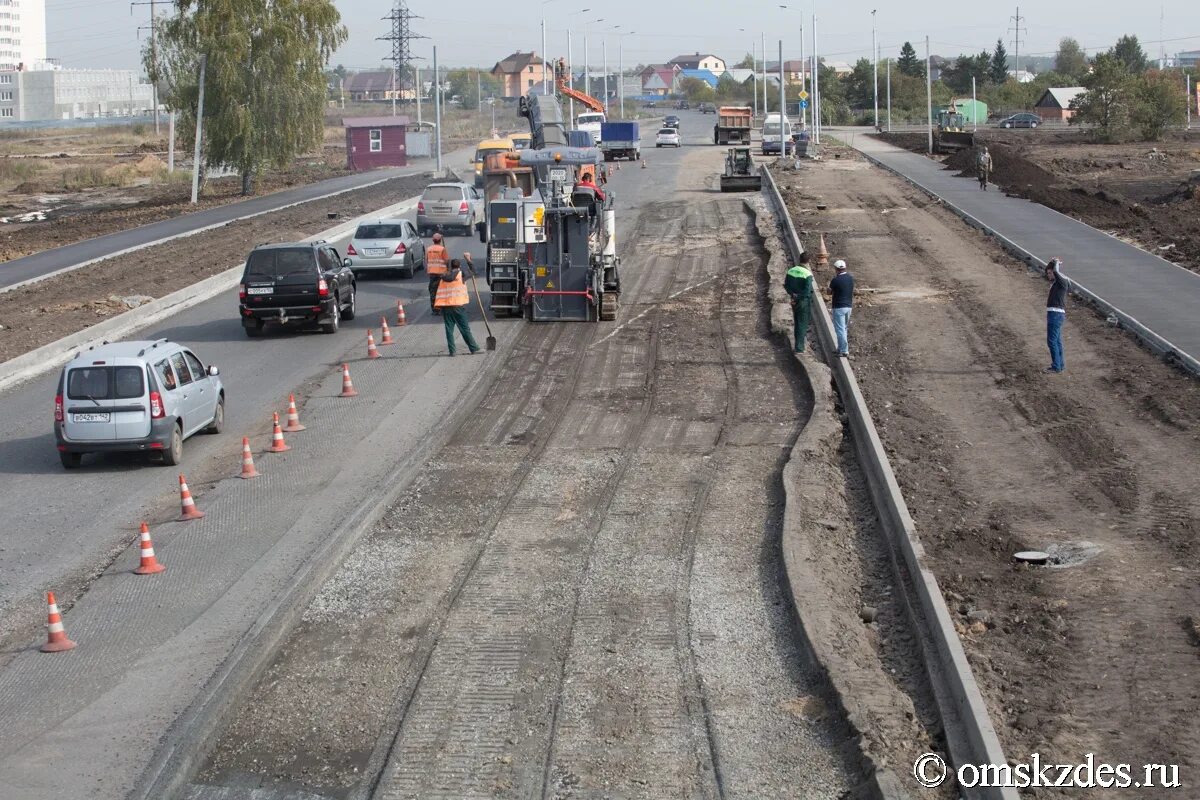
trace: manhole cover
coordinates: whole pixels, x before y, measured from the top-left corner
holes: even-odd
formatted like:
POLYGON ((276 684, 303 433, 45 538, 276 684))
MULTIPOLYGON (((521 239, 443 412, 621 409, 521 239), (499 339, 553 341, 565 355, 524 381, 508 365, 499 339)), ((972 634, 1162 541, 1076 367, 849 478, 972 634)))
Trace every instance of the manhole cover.
POLYGON ((1040 551, 1022 551, 1014 554, 1014 560, 1036 565, 1044 565, 1049 561, 1050 557, 1048 553, 1040 551))

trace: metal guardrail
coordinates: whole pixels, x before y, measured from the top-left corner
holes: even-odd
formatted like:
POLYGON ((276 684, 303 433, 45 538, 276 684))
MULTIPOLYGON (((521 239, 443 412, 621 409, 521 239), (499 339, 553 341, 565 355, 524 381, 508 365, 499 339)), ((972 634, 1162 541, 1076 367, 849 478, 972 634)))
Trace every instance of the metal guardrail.
MULTIPOLYGON (((920 632, 926 671, 935 695, 952 765, 1007 765, 1007 761, 934 574, 925 566, 926 554, 848 359, 827 357, 836 351, 836 339, 830 315, 822 296, 815 292, 817 339, 834 376, 849 422, 859 460, 882 526, 888 538, 899 585, 905 585, 902 573, 907 573, 917 605, 905 602, 913 627, 920 632)), ((768 197, 782 223, 784 237, 794 257, 804 250, 770 170, 761 166, 768 197)), ((969 800, 1019 800, 1015 788, 957 788, 969 800)))

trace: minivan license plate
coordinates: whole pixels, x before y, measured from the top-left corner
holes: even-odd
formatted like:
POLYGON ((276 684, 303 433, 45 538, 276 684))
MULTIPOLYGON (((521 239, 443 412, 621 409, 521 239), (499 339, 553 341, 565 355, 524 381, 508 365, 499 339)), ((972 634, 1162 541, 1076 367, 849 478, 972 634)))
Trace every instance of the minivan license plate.
POLYGON ((273 293, 273 287, 248 287, 247 293, 251 295, 267 295, 273 293))
POLYGON ((110 413, 79 413, 71 415, 73 422, 80 423, 106 423, 110 422, 110 413))

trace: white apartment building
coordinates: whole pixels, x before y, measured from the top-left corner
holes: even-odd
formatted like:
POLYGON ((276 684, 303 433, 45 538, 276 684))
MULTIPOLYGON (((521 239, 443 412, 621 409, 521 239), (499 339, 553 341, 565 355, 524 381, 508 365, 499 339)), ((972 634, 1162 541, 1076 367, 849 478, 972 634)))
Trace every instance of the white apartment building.
POLYGON ((31 70, 0 71, 0 122, 59 120, 144 115, 153 111, 153 87, 134 70, 40 68, 31 70))
POLYGON ((15 70, 22 64, 27 67, 44 61, 47 57, 46 9, 45 0, 0 0, 0 70, 15 70))

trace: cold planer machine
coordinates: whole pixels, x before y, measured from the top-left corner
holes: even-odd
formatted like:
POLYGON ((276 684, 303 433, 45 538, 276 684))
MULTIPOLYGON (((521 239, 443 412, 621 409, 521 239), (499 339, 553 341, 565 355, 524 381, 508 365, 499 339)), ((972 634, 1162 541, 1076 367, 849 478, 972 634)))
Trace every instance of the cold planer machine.
POLYGON ((522 99, 522 114, 530 118, 534 144, 519 154, 517 169, 531 171, 534 183, 530 192, 515 178, 487 201, 487 220, 481 228, 481 238, 488 244, 487 273, 493 311, 540 321, 592 321, 616 319, 620 289, 619 258, 616 253, 615 218, 611 193, 602 201, 592 189, 576 186, 577 178, 588 172, 595 179, 601 158, 599 150, 593 147, 568 147, 561 123, 561 109, 554 98, 538 96, 522 99))

